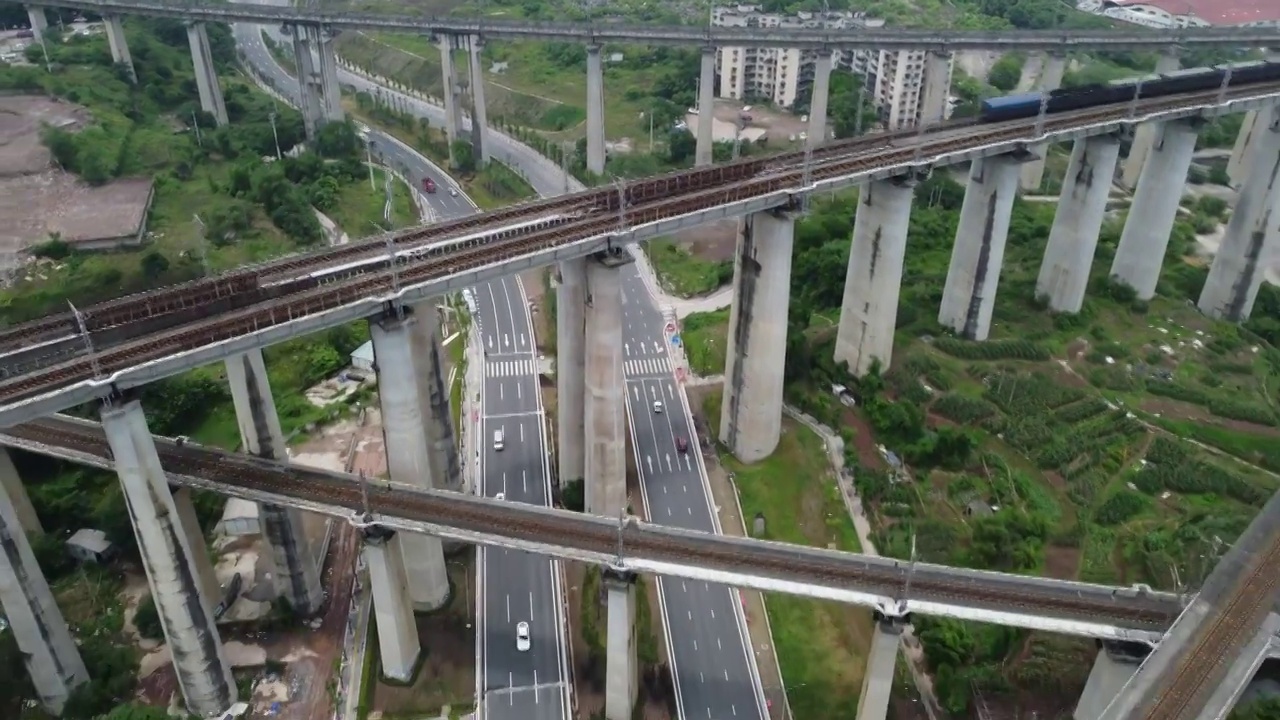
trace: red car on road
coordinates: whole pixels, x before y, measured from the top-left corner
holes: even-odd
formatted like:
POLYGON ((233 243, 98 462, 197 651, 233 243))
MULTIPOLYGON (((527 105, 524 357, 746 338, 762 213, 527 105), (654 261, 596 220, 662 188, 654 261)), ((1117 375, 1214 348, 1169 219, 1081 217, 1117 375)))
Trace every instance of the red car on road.
POLYGON ((434 181, 430 178, 424 178, 422 182, 422 186, 424 191, 432 194, 436 192, 436 185, 434 181))

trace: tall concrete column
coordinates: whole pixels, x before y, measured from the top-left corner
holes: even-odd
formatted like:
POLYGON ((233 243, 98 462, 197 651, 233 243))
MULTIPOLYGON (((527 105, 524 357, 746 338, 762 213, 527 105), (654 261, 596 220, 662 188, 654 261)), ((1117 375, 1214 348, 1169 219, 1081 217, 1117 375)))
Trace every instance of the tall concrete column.
POLYGON ((763 459, 772 453, 780 438, 794 220, 794 214, 777 211, 766 211, 747 216, 740 224, 735 260, 734 291, 730 320, 720 431, 720 439, 740 461, 750 463, 763 459))
MULTIPOLYGON (((0 487, 0 604, 9 622, 41 705, 51 714, 60 715, 72 690, 90 678, 72 636, 38 564, 27 538, 19 509, 25 500, 25 494, 17 498, 9 493, 10 483, 2 483, 0 487)), ((8 454, 4 451, 0 464, 9 465, 8 454)), ((7 668, 10 673, 16 672, 16 668, 7 668)))
POLYGON ((194 507, 192 491, 189 487, 169 486, 168 490, 172 498, 176 519, 183 532, 190 551, 190 562, 195 571, 195 579, 200 590, 200 596, 211 612, 221 601, 222 589, 217 577, 205 536, 194 507))
POLYGON ((832 51, 823 47, 817 51, 809 112, 806 147, 813 148, 827 141, 827 118, 829 94, 830 76, 832 69, 832 51))
POLYGON ((1127 652, 1112 643, 1103 642, 1093 665, 1084 689, 1073 713, 1073 720, 1101 720, 1106 708, 1135 674, 1146 655, 1127 652))
POLYGON ((441 54, 443 89, 445 107, 446 133, 449 142, 452 143, 462 139, 461 132, 461 112, 457 74, 453 59, 454 39, 449 35, 441 35, 438 42, 441 54))
POLYGON ((132 82, 136 83, 136 72, 133 64, 120 17, 108 15, 103 17, 104 26, 114 64, 125 66, 132 82))
POLYGON ((903 626, 901 621, 877 617, 870 650, 864 672, 863 688, 858 705, 856 720, 882 720, 886 717, 893 684, 894 672, 903 626))
POLYGON ((1176 217, 1197 140, 1197 126, 1187 121, 1173 121, 1158 124, 1156 137, 1138 183, 1126 222, 1109 273, 1113 280, 1127 284, 1135 290, 1138 300, 1149 300, 1154 297, 1165 253, 1176 217))
POLYGON ((638 696, 639 684, 639 669, 635 621, 635 575, 631 573, 619 573, 606 569, 602 573, 602 580, 607 592, 607 635, 605 716, 607 720, 631 720, 638 696))
MULTIPOLYGON (((262 352, 259 348, 241 355, 227 358, 225 364, 243 446, 250 455, 285 462, 289 460, 285 438, 274 402, 262 352)), ((296 612, 308 617, 320 611, 324 597, 312 550, 303 529, 301 511, 283 506, 262 505, 260 511, 264 534, 272 550, 279 592, 286 597, 296 612)))
POLYGON ((601 46, 592 44, 587 47, 587 169, 591 174, 603 175, 606 159, 604 109, 604 90, 601 46))
POLYGON ((907 242, 909 219, 915 183, 906 177, 867 183, 860 190, 834 355, 836 362, 846 362, 851 373, 858 377, 864 376, 878 359, 883 370, 888 370, 891 361, 902 272, 907 242))
POLYGON ((929 52, 925 55, 924 80, 920 105, 920 124, 927 126, 935 125, 945 121, 947 115, 953 63, 953 54, 929 52))
POLYGON ((561 262, 558 271, 559 280, 556 292, 557 351, 556 366, 557 392, 557 451, 558 477, 561 485, 575 480, 584 479, 584 444, 585 432, 584 415, 586 267, 586 258, 561 262))
MULTIPOLYGON (((373 341, 389 474, 393 481, 428 488, 434 487, 428 448, 425 412, 413 350, 413 326, 418 320, 407 307, 401 316, 393 314, 369 321, 373 341)), ((438 538, 421 534, 414 534, 403 539, 409 586, 415 609, 427 612, 443 606, 449 598, 449 584, 441 542, 438 538)))
POLYGON ((318 28, 307 25, 296 25, 292 27, 293 45, 300 95, 301 113, 303 117, 306 136, 310 140, 314 140, 319 129, 324 126, 326 115, 323 79, 316 67, 313 49, 318 38, 318 28))
POLYGON ((187 30, 189 43, 192 54, 197 86, 202 110, 213 115, 220 126, 228 123, 228 116, 215 65, 213 61, 205 24, 198 22, 188 23, 187 30))
POLYGON ((621 291, 622 285, 621 268, 634 260, 624 251, 619 254, 593 257, 587 262, 586 273, 588 298, 585 320, 585 389, 584 408, 585 442, 585 510, 590 513, 616 518, 627 506, 626 480, 626 386, 624 377, 621 291))
POLYGON ((1117 137, 1103 135, 1075 140, 1036 286, 1036 296, 1047 296, 1050 309, 1056 312, 1076 313, 1081 309, 1119 153, 1120 142, 1117 137))
POLYGON ((47 17, 43 7, 35 6, 28 6, 27 10, 30 24, 36 43, 43 42, 44 38, 43 36, 48 26, 47 17))
POLYGON ((457 437, 450 402, 450 391, 447 381, 444 353, 439 334, 440 326, 436 308, 432 302, 428 301, 414 307, 415 322, 410 324, 412 350, 426 432, 432 487, 455 492, 463 492, 463 478, 457 437))
POLYGON ((363 531, 362 555, 368 568, 383 677, 403 683, 412 679, 421 650, 420 639, 417 631, 410 595, 401 534, 382 528, 371 528, 363 531))
MULTIPOLYGON (((1033 193, 1039 190, 1042 184, 1045 165, 1045 158, 1049 148, 1048 143, 1040 143, 1028 149, 1035 157, 1024 164, 1021 171, 1020 186, 1024 192, 1033 193)), ((1036 88, 1037 92, 1046 93, 1060 88, 1066 67, 1066 60, 1065 56, 1051 54, 1046 56, 1036 88)))
POLYGON ((334 43, 338 35, 337 31, 323 28, 317 34, 317 52, 323 100, 324 116, 325 121, 339 122, 343 121, 345 114, 341 104, 341 91, 338 75, 337 57, 334 43))
POLYGON ((7 448, 0 448, 0 492, 6 494, 16 514, 17 521, 26 533, 43 534, 44 530, 24 486, 7 448))
MULTIPOLYGON (((1143 167, 1158 135, 1158 123, 1144 123, 1136 128, 1130 150, 1123 167, 1123 172, 1121 180, 1123 186, 1132 190, 1136 187, 1142 172, 1143 167)), ((1166 53, 1161 53, 1157 60, 1155 72, 1160 75, 1178 70, 1181 61, 1176 54, 1166 53)))
POLYGON ((975 160, 972 164, 943 295, 939 323, 954 330, 958 335, 973 340, 984 340, 988 337, 1013 203, 1017 190, 1020 160, 1005 154, 975 160))
POLYGON ((1268 262, 1280 238, 1280 213, 1273 213, 1273 209, 1280 200, 1280 106, 1276 106, 1257 118, 1249 151, 1250 165, 1248 178, 1242 187, 1222 241, 1214 257, 1207 280, 1197 304, 1201 312, 1213 318, 1236 322, 1244 321, 1249 317, 1268 262))
POLYGON ((486 164, 491 157, 489 135, 487 124, 487 110, 484 89, 483 65, 482 60, 483 40, 478 36, 471 36, 469 46, 470 91, 472 104, 472 139, 475 157, 481 165, 486 164))
POLYGON ((224 712, 236 699, 236 687, 215 626, 211 608, 201 601, 197 575, 192 559, 197 550, 191 547, 183 530, 140 404, 132 400, 104 409, 101 414, 102 426, 113 456, 137 539, 139 550, 187 708, 193 715, 208 716, 224 712))
POLYGON ((1256 124, 1259 110, 1252 110, 1247 112, 1235 142, 1227 167, 1227 172, 1230 184, 1233 188, 1239 188, 1245 181, 1249 175, 1250 159, 1248 151, 1256 124))
POLYGON ((714 92, 716 47, 705 45, 702 49, 698 95, 698 116, 695 159, 695 166, 710 165, 713 161, 714 92))

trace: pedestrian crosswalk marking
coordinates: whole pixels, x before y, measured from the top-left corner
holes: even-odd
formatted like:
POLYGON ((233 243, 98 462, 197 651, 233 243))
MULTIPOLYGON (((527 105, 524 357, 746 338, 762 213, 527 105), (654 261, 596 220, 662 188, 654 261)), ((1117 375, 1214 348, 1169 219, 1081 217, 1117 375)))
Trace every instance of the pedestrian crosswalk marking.
POLYGON ((535 375, 537 371, 536 361, 532 359, 524 359, 520 360, 509 360, 489 361, 485 363, 487 377, 518 377, 535 375))
POLYGON ((669 359, 665 356, 654 357, 628 360, 624 362, 626 376, 647 375, 667 375, 671 373, 669 359))

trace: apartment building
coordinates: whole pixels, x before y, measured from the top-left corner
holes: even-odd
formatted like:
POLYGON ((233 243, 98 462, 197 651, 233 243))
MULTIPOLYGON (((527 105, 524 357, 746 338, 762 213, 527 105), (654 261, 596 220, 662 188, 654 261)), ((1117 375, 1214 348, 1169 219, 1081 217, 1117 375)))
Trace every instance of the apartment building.
MULTIPOLYGON (((882 122, 890 129, 914 126, 918 121, 930 94, 943 93, 942 108, 950 107, 944 100, 950 85, 951 62, 932 60, 925 51, 836 51, 833 58, 834 68, 855 73, 862 77, 872 99, 880 109, 882 122), (930 73, 940 79, 940 89, 926 81, 930 73)), ((763 99, 783 108, 791 108, 811 87, 817 51, 782 48, 732 46, 717 49, 717 65, 720 96, 737 100, 763 99)), ((834 29, 882 27, 885 21, 850 12, 803 12, 792 15, 761 12, 754 4, 714 7, 711 17, 713 26, 773 29, 811 28, 834 29)))

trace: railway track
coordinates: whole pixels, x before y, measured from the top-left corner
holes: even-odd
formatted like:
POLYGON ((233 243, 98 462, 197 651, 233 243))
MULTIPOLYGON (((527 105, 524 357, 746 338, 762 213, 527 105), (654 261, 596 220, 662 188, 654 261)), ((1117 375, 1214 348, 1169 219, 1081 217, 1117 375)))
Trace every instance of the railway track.
MULTIPOLYGON (((796 582, 838 586, 898 598, 905 588, 906 567, 869 562, 865 557, 757 541, 749 545, 717 536, 635 523, 624 529, 622 543, 624 555, 740 572, 796 582)), ((581 514, 522 507, 517 504, 488 502, 461 494, 411 490, 373 481, 365 486, 369 509, 373 513, 612 556, 619 550, 617 526, 581 514)), ((1180 610, 1176 603, 1144 595, 1083 595, 1032 585, 949 580, 926 568, 915 573, 910 584, 912 598, 970 606, 986 605, 1083 620, 1102 620, 1137 629, 1164 630, 1180 610)), ((366 509, 358 483, 329 473, 320 473, 225 452, 161 439, 156 446, 166 472, 180 476, 197 477, 237 492, 254 491, 327 504, 339 510, 333 514, 350 519, 366 509)), ((72 449, 104 460, 111 456, 101 428, 57 418, 45 418, 4 430, 5 434, 51 447, 72 449)))
MULTIPOLYGON (((633 227, 800 187, 805 182, 819 182, 879 167, 900 165, 963 150, 1025 137, 1028 122, 1014 121, 950 137, 924 136, 919 142, 897 147, 892 139, 868 150, 835 155, 808 168, 788 168, 775 159, 763 159, 754 176, 742 178, 743 171, 727 166, 699 169, 700 179, 681 173, 641 182, 631 189, 639 204, 617 212, 601 212, 553 227, 410 260, 394 273, 376 263, 355 269, 353 277, 338 279, 322 286, 302 284, 299 292, 103 349, 90 358, 79 357, 40 368, 20 376, 0 380, 0 404, 41 395, 96 376, 105 377, 134 366, 371 298, 390 295, 395 288, 418 284, 595 237, 605 238, 622 227, 633 227), (725 177, 740 178, 726 183, 725 177)), ((1041 127, 1046 132, 1124 118, 1134 111, 1129 105, 1097 108, 1047 117, 1041 127)), ((1219 90, 1150 99, 1139 104, 1140 112, 1155 112, 1219 98, 1219 90)), ((1227 90, 1228 98, 1280 90, 1280 83, 1265 83, 1227 90)), ((600 191, 599 203, 619 191, 600 191)), ((298 266, 315 260, 285 259, 298 266)))

